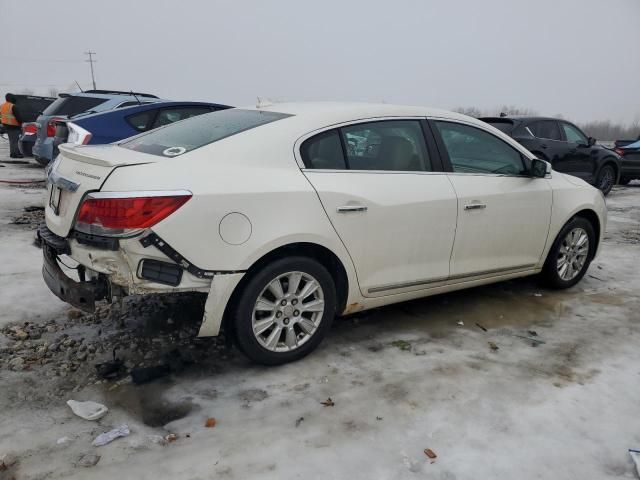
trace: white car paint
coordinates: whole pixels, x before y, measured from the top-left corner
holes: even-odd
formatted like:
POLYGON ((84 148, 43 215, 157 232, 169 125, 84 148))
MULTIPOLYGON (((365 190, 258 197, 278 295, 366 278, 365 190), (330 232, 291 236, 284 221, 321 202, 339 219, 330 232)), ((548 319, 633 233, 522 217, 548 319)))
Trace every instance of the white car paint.
POLYGON ((141 153, 117 146, 60 146, 60 156, 51 169, 51 180, 67 179, 80 185, 75 192, 63 192, 58 215, 47 205, 45 222, 51 231, 64 238, 72 231, 78 206, 87 191, 124 192, 188 190, 194 198, 150 229, 197 267, 217 272, 213 279, 196 277, 185 271, 179 286, 171 287, 139 278, 136 273, 142 258, 171 261, 154 246, 142 247, 139 241, 147 232, 120 241, 119 251, 101 250, 70 240, 72 258, 93 271, 107 274, 112 282, 133 293, 197 291, 209 293, 200 335, 217 335, 228 301, 245 274, 258 260, 278 248, 295 243, 309 243, 325 247, 339 259, 348 277, 342 314, 453 290, 538 273, 559 230, 577 212, 586 208, 598 215, 601 240, 606 222, 604 200, 599 191, 555 171, 545 178, 511 177, 505 175, 413 172, 311 170, 304 167, 298 150, 302 141, 315 133, 340 125, 380 119, 430 118, 465 123, 492 133, 532 160, 533 155, 509 137, 485 123, 460 114, 419 107, 334 103, 308 104, 275 104, 261 110, 287 113, 291 116, 217 141, 174 158, 141 153), (346 206, 366 206, 368 210, 338 214, 336 208, 346 206), (483 203, 487 208, 466 211, 466 204, 483 203))

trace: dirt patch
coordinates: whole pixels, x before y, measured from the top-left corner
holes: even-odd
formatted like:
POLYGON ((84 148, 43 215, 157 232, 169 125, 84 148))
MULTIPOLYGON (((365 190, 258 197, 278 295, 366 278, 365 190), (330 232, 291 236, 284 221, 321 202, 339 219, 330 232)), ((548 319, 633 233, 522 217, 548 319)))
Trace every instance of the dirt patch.
POLYGON ((22 225, 30 229, 36 230, 38 226, 44 222, 44 206, 28 206, 30 207, 25 207, 23 213, 13 218, 12 223, 16 225, 22 225))

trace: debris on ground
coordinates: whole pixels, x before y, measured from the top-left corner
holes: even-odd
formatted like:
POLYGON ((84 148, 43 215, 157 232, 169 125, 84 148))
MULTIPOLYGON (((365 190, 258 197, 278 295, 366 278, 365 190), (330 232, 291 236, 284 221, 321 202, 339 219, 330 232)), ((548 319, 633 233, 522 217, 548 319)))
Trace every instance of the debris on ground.
POLYGON ((56 444, 59 445, 64 445, 70 442, 71 439, 67 436, 64 436, 58 439, 57 438, 56 444))
POLYGON ((629 453, 631 457, 635 464, 636 470, 636 472, 640 478, 640 450, 632 449, 628 449, 629 453))
POLYGON ((534 293, 534 296, 537 297, 542 297, 542 294, 540 293, 534 293))
POLYGON ((335 406, 335 402, 330 398, 332 397, 328 397, 326 401, 321 402, 322 405, 326 407, 331 407, 335 406))
POLYGON ((437 455, 430 449, 428 448, 423 451, 428 458, 433 460, 433 459, 437 458, 437 455))
POLYGON ((101 456, 93 454, 85 454, 80 457, 76 463, 77 466, 84 467, 92 467, 96 465, 99 461, 101 458, 101 456))
POLYGON ((462 321, 458 321, 457 324, 459 326, 464 326, 464 322, 462 321))
POLYGON ((117 358, 116 354, 117 348, 114 348, 112 354, 113 357, 112 360, 106 362, 95 364, 96 372, 99 378, 111 380, 116 380, 123 377, 126 373, 126 368, 122 359, 117 358))
POLYGON ((68 400, 66 404, 70 407, 74 414, 86 420, 94 421, 104 417, 108 411, 107 407, 99 403, 91 401, 80 402, 73 400, 68 400))
POLYGON ((160 435, 147 435, 147 440, 148 440, 152 443, 160 445, 165 445, 168 443, 167 442, 166 438, 160 435))
POLYGON ((593 278, 602 282, 607 281, 603 279, 591 274, 588 274, 588 277, 593 278))
POLYGON ((300 424, 304 421, 304 417, 299 417, 295 422, 295 427, 299 427, 300 424))
POLYGON ((380 416, 376 416, 376 420, 379 421, 383 420, 383 417, 380 416))
POLYGON ((217 422, 215 418, 214 417, 210 417, 206 420, 205 425, 205 427, 210 428, 211 428, 215 427, 217 422))
POLYGON ((533 330, 528 330, 527 333, 531 336, 535 337, 538 336, 537 332, 533 330))
POLYGON ((177 434, 173 433, 170 433, 164 437, 165 442, 170 443, 175 442, 178 438, 177 434))
POLYGON ((541 344, 545 344, 546 342, 537 338, 528 337, 523 335, 515 334, 512 336, 524 339, 529 341, 532 342, 532 346, 535 347, 541 344))
POLYGON ((486 328, 482 325, 476 322, 475 325, 485 332, 489 331, 486 329, 488 328, 486 328))
POLYGON ((403 351, 407 351, 411 350, 411 343, 405 340, 396 340, 392 342, 391 341, 391 345, 403 351))
POLYGON ((92 443, 93 446, 102 446, 112 442, 113 441, 118 438, 128 436, 130 433, 129 425, 123 424, 107 432, 102 433, 95 438, 92 443))
POLYGON ((13 218, 12 223, 16 225, 24 225, 31 229, 36 229, 40 224, 44 222, 44 206, 29 206, 24 208, 24 212, 17 216, 13 218))
POLYGON ((488 341, 488 344, 491 350, 493 351, 497 351, 499 348, 496 343, 492 342, 493 341, 488 341))

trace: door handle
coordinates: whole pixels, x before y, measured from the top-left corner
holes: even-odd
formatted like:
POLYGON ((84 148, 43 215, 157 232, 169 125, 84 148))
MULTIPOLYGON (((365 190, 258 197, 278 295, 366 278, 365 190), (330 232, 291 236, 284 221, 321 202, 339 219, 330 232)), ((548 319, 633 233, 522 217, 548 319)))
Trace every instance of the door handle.
POLYGON ((364 212, 368 210, 367 206, 349 205, 345 206, 341 206, 336 209, 338 213, 364 212))
POLYGON ((470 204, 466 204, 464 207, 465 210, 469 210, 484 209, 486 208, 486 204, 478 203, 472 203, 470 204))

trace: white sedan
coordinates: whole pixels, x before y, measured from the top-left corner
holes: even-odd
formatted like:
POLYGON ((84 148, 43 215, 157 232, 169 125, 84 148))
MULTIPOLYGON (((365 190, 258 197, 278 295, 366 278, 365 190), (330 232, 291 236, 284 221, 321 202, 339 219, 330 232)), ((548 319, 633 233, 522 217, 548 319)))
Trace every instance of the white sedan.
POLYGON ((200 336, 215 336, 223 325, 250 359, 263 364, 278 364, 298 359, 312 351, 326 334, 335 315, 343 315, 401 301, 536 274, 553 288, 569 288, 582 278, 601 245, 606 219, 605 203, 601 193, 578 178, 558 173, 510 138, 485 123, 463 115, 420 107, 334 103, 291 103, 221 111, 188 119, 108 146, 61 146, 59 157, 49 171, 45 226, 38 231, 44 243, 44 279, 53 292, 67 302, 91 312, 96 301, 133 294, 199 292, 208 294, 200 336), (69 278, 57 262, 65 254, 78 263, 77 278, 69 278))

